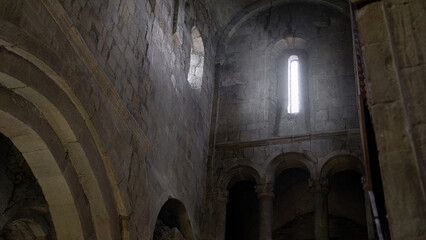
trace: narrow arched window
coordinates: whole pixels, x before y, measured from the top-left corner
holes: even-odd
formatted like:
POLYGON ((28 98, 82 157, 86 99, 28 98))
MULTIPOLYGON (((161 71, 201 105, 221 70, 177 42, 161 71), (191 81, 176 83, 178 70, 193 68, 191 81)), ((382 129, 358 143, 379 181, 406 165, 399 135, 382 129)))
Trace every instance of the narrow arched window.
POLYGON ((204 62, 204 47, 202 38, 200 33, 196 27, 194 26, 192 29, 192 42, 190 58, 190 65, 188 73, 188 80, 190 84, 193 89, 200 89, 202 85, 202 81, 204 62))
POLYGON ((288 104, 287 109, 288 113, 292 113, 294 114, 299 112, 299 107, 300 103, 299 96, 299 61, 298 56, 294 55, 291 55, 288 60, 288 104))

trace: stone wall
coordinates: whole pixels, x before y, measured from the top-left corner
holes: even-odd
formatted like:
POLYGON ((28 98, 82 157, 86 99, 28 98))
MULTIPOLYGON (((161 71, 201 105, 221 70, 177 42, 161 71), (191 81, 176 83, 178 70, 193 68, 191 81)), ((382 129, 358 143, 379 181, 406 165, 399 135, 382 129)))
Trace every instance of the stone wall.
POLYGON ((393 239, 422 239, 426 237, 425 227, 426 215, 425 204, 425 167, 424 163, 425 155, 425 105, 425 61, 426 47, 419 41, 424 38, 424 31, 417 30, 424 28, 425 22, 424 10, 426 5, 424 1, 409 1, 389 0, 367 4, 362 1, 355 1, 356 19, 358 23, 359 33, 366 71, 366 84, 369 108, 371 114, 375 132, 387 211, 391 237, 393 239))
POLYGON ((362 160, 361 153, 356 106, 356 99, 353 70, 350 19, 342 13, 320 5, 306 5, 290 4, 274 8, 247 20, 229 40, 225 48, 225 60, 220 72, 219 106, 217 127, 215 164, 216 169, 229 169, 236 166, 246 164, 258 170, 261 176, 266 176, 267 167, 274 158, 284 153, 296 152, 306 154, 315 168, 311 173, 313 178, 319 173, 323 164, 334 154, 351 154, 362 160), (283 83, 280 56, 288 54, 288 52, 301 53, 302 70, 301 89, 301 112, 297 114, 287 114, 286 96, 281 93, 285 90, 283 83), (313 11, 314 8, 321 11, 313 11))
MULTIPOLYGON (((327 178, 339 171, 351 169, 362 175, 362 162, 353 71, 350 22, 346 1, 338 0, 322 1, 326 6, 306 2, 302 4, 277 4, 289 1, 271 1, 270 6, 250 0, 227 1, 202 0, 0 0, 0 130, 27 134, 21 138, 20 147, 38 163, 41 157, 45 160, 35 176, 42 176, 44 181, 41 185, 47 200, 66 201, 66 209, 59 205, 51 211, 55 227, 54 211, 68 228, 59 229, 58 236, 67 236, 68 230, 77 239, 151 239, 160 208, 169 198, 178 199, 184 205, 196 240, 201 236, 201 218, 203 213, 206 239, 220 239, 213 235, 223 228, 228 188, 237 181, 248 180, 262 186, 271 186, 279 173, 290 168, 303 168, 312 179, 327 178), (284 56, 295 53, 301 55, 302 73, 302 112, 296 116, 286 113, 286 102, 284 56), (202 83, 191 86, 187 79, 189 71, 200 67, 191 67, 191 36, 194 25, 201 34, 204 57, 202 83), (66 189, 47 181, 54 168, 55 177, 66 189), (49 190, 56 187, 67 193, 71 199, 49 190), (66 222, 61 211, 68 211, 71 221, 66 222), (207 154, 215 157, 207 164, 207 154), (226 1, 228 9, 220 7, 226 1), (36 156, 39 150, 45 154, 36 156)), ((425 128, 424 35, 424 2, 420 0, 389 0, 366 4, 361 0, 352 0, 359 4, 357 14, 368 79, 369 104, 376 133, 392 239, 424 239, 425 218, 424 201, 425 177, 425 128)))
MULTIPOLYGON (((74 122, 83 120, 94 129, 88 139, 93 138, 100 152, 93 153, 97 171, 102 177, 98 180, 106 200, 117 207, 108 208, 111 224, 112 238, 151 239, 158 213, 162 205, 169 197, 181 200, 187 209, 195 238, 198 238, 202 201, 204 196, 206 159, 212 100, 215 42, 211 21, 202 3, 197 1, 179 1, 177 24, 177 33, 173 33, 174 1, 144 1, 132 0, 110 1, 0 1, 1 34, 2 46, 11 43, 17 51, 27 58, 54 80, 63 79, 70 94, 77 97, 71 100, 81 102, 81 109, 87 116, 70 116, 74 122), (205 49, 203 79, 201 89, 193 90, 187 80, 191 45, 191 29, 195 25, 200 32, 205 49)), ((40 86, 47 91, 50 86, 40 86)))
POLYGON ((352 54, 350 23, 349 17, 332 9, 319 6, 290 4, 265 12, 247 20, 229 40, 225 48, 225 61, 222 67, 220 80, 221 84, 217 138, 217 143, 244 141, 250 141, 269 138, 313 133, 345 130, 358 128, 352 54), (302 70, 301 89, 301 112, 295 115, 287 113, 286 87, 285 60, 281 61, 280 56, 301 50, 306 55, 300 62, 302 70))
MULTIPOLYGON (((297 203, 285 217, 276 217, 274 228, 278 233, 281 227, 288 223, 300 221, 309 223, 313 207, 313 199, 308 184, 307 179, 327 178, 340 171, 351 169, 363 175, 362 153, 357 114, 356 90, 354 77, 351 29, 349 13, 345 10, 309 3, 300 4, 293 3, 287 4, 275 5, 253 16, 248 17, 235 26, 235 32, 224 32, 222 39, 219 43, 218 62, 224 63, 216 70, 219 83, 216 140, 214 160, 212 165, 211 196, 212 202, 210 206, 213 210, 207 211, 206 221, 213 225, 210 235, 211 239, 223 239, 219 232, 222 227, 218 222, 223 221, 223 215, 216 210, 222 208, 223 191, 227 191, 236 182, 249 179, 259 185, 270 184, 278 188, 275 178, 286 169, 299 168, 307 172, 308 177, 302 184, 309 196, 297 203), (287 65, 288 57, 293 54, 298 55, 301 68, 301 96, 301 111, 297 114, 287 113, 287 65), (333 173, 325 174, 328 165, 334 165, 333 173), (335 160, 341 156, 343 160, 339 164, 335 160)), ((277 212, 284 211, 289 200, 276 195, 274 208, 277 212)), ((352 206, 350 202, 339 202, 339 206, 352 206)), ((295 194, 302 194, 303 190, 297 189, 295 194)), ((294 228, 293 233, 305 230, 294 228)), ((346 215, 342 218, 352 219, 346 215)), ((231 25, 226 29, 233 29, 231 25)))

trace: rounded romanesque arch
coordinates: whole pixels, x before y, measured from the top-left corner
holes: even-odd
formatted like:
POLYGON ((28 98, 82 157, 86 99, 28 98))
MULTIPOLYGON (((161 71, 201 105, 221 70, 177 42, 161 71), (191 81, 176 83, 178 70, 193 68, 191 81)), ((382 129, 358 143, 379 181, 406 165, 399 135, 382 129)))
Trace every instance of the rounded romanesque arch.
POLYGON ((258 198, 257 196, 259 189, 263 182, 257 170, 250 166, 237 166, 225 172, 219 181, 218 188, 219 193, 218 200, 218 219, 220 219, 218 231, 225 239, 235 239, 242 234, 246 236, 249 235, 257 236, 259 234, 257 229, 259 218, 258 211, 258 198), (251 231, 244 231, 247 227, 251 231))
MULTIPOLYGON (((58 239, 84 239, 83 227, 79 215, 78 207, 73 195, 79 190, 70 188, 68 181, 72 181, 72 174, 69 176, 64 176, 63 171, 66 163, 61 159, 58 164, 57 158, 61 155, 62 159, 66 155, 57 151, 54 153, 49 149, 57 144, 51 141, 50 148, 47 144, 36 131, 16 117, 0 109, 0 132, 10 139, 24 157, 41 187, 45 198, 48 203, 53 222, 58 239), (58 156, 55 158, 54 155, 58 156)), ((54 140, 53 135, 50 140, 54 140)))
MULTIPOLYGON (((73 44, 63 46, 64 52, 56 52, 41 41, 27 32, 22 28, 14 23, 0 19, 0 45, 4 51, 9 52, 14 54, 33 67, 44 74, 44 78, 48 78, 48 83, 42 84, 38 81, 32 81, 30 85, 29 80, 36 80, 35 77, 18 79, 35 89, 50 99, 59 100, 55 98, 61 93, 61 100, 66 98, 67 106, 62 101, 60 105, 62 112, 66 118, 74 120, 80 119, 78 128, 85 131, 75 131, 84 136, 79 138, 80 141, 86 141, 85 146, 87 145, 94 149, 90 151, 93 156, 102 160, 97 162, 104 165, 100 168, 105 168, 106 179, 105 181, 109 182, 114 199, 110 202, 117 205, 108 209, 118 210, 118 214, 125 217, 128 216, 129 203, 124 201, 112 163, 111 159, 106 153, 105 143, 102 142, 99 130, 95 126, 91 115, 89 113, 92 108, 99 108, 99 104, 100 99, 96 99, 92 96, 84 95, 88 92, 83 92, 82 86, 78 85, 81 82, 79 78, 84 77, 95 78, 97 85, 105 95, 106 100, 109 104, 114 105, 114 111, 119 112, 118 117, 125 122, 124 126, 127 127, 135 122, 125 121, 129 119, 128 112, 123 111, 124 105, 118 103, 111 84, 106 80, 98 70, 94 76, 82 75, 87 74, 85 69, 75 68, 76 72, 64 71, 69 63, 75 63, 77 68, 77 55, 73 51, 73 44), (95 101, 89 105, 82 100, 95 101), (76 88, 81 91, 76 91, 76 88)), ((149 144, 145 134, 132 126, 136 130, 135 134, 141 146, 141 150, 145 152, 147 151, 149 144)), ((45 6, 52 11, 58 10, 54 4, 49 4, 45 6)), ((10 64, 20 66, 17 62, 12 62, 2 61, 2 63, 10 64)), ((17 70, 16 67, 8 67, 4 68, 17 70)), ((57 29, 69 26, 59 25, 57 29)), ((70 121, 70 124, 75 124, 77 121, 70 121)), ((66 28, 60 30, 65 31, 71 30, 66 28)), ((63 11, 57 14, 60 15, 65 13, 63 11)), ((26 69, 26 67, 21 66, 21 69, 26 69)), ((59 102, 53 101, 56 105, 59 102)), ((91 157, 89 160, 94 161, 91 157)))
POLYGON ((10 222, 5 226, 9 233, 6 238, 17 240, 35 239, 36 240, 48 239, 49 235, 48 236, 49 231, 46 226, 42 219, 38 219, 36 220, 32 218, 17 218, 10 222))
POLYGON ((295 152, 288 152, 277 156, 267 165, 267 181, 274 183, 274 193, 272 230, 274 236, 279 236, 289 234, 295 234, 300 237, 302 236, 297 234, 303 233, 305 238, 312 235, 310 230, 312 215, 312 196, 309 189, 308 183, 308 179, 315 175, 315 164, 310 157, 303 153, 295 152), (304 226, 303 230, 292 227, 295 224, 300 224, 304 226))
POLYGON ((309 173, 311 177, 315 175, 315 164, 306 154, 295 152, 291 152, 287 153, 284 153, 277 156, 269 163, 266 169, 266 178, 268 182, 273 182, 275 178, 282 172, 287 169, 294 168, 299 168, 305 170, 309 173))
POLYGON ((357 157, 347 154, 336 154, 328 159, 321 168, 320 177, 326 181, 328 192, 327 196, 328 206, 329 234, 332 238, 339 236, 342 238, 355 237, 358 239, 366 239, 368 234, 367 227, 367 217, 371 210, 366 209, 365 201, 366 199, 366 193, 362 181, 362 176, 364 176, 364 168, 363 164, 357 157))
POLYGON ((258 184, 262 183, 261 177, 260 176, 257 170, 249 166, 237 166, 225 172, 219 180, 219 185, 218 183, 219 189, 220 191, 228 190, 235 184, 241 181, 249 181, 255 183, 253 184, 258 184))
MULTIPOLYGON (((52 216, 58 239, 68 238, 75 235, 75 239, 83 239, 94 235, 98 239, 113 239, 121 235, 120 230, 114 219, 118 217, 117 210, 123 209, 117 192, 113 190, 104 165, 105 156, 100 140, 96 138, 96 132, 87 115, 84 115, 85 111, 80 102, 66 82, 44 63, 39 59, 17 46, 12 47, 4 40, 0 39, 0 43, 3 47, 0 51, 0 57, 2 64, 0 68, 0 84, 2 88, 0 109, 5 119, 15 118, 31 128, 40 128, 33 131, 41 134, 40 139, 47 138, 47 131, 56 141, 47 141, 42 147, 46 151, 34 153, 37 157, 53 159, 51 161, 66 161, 68 165, 58 163, 54 175, 45 163, 39 159, 36 165, 29 164, 40 184, 47 201, 52 212, 52 216), (47 180, 41 179, 36 175, 45 174, 53 176, 58 176, 58 180, 47 180), (68 200, 55 200, 54 197, 67 196, 68 200), (47 149, 58 152, 49 155, 47 149), (80 224, 80 221, 87 223, 92 224, 80 224), (33 116, 29 116, 30 112, 34 112, 33 116), (62 185, 70 185, 74 187, 66 187, 62 185), (68 193, 62 192, 69 188, 68 193), (73 222, 73 218, 80 219, 73 222), (42 122, 43 128, 38 125, 42 122), (49 131, 42 129, 47 127, 49 131)), ((11 139, 28 161, 27 146, 32 150, 37 150, 39 141, 32 141, 38 135, 31 133, 29 138, 16 139, 14 135, 7 134, 14 121, 2 121, 5 135, 11 139)), ((49 163, 52 168, 56 164, 49 163)))
POLYGON ((320 173, 321 178, 327 178, 339 172, 347 170, 351 170, 361 175, 364 175, 364 168, 363 164, 357 157, 347 154, 340 154, 334 156, 330 158, 322 165, 320 173))
POLYGON ((170 198, 162 206, 157 218, 153 238, 154 240, 179 239, 193 240, 194 237, 191 224, 185 207, 183 203, 176 199, 170 198))

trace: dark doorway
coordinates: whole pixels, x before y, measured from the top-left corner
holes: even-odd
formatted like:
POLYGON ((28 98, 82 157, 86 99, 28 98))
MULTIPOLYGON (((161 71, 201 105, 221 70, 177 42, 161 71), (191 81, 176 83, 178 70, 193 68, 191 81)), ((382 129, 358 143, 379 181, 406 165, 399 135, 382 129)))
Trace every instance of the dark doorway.
POLYGON ((300 168, 291 168, 280 173, 275 179, 275 193, 274 210, 273 233, 273 240, 279 240, 284 239, 288 240, 297 239, 314 239, 313 199, 312 194, 308 186, 309 172, 300 168))
POLYGON ((248 181, 241 181, 232 186, 229 192, 229 200, 227 205, 226 224, 226 229, 225 240, 255 240, 259 239, 259 235, 258 231, 259 225, 259 211, 257 195, 254 189, 255 183, 248 181))
POLYGON ((169 199, 162 207, 157 218, 156 224, 155 226, 153 240, 193 240, 193 234, 188 215, 184 206, 179 200, 173 199, 169 199))
POLYGON ((351 170, 344 171, 338 172, 330 177, 329 182, 330 186, 330 190, 328 203, 329 209, 329 227, 330 239, 341 240, 361 240, 368 239, 368 234, 366 224, 366 216, 364 192, 362 187, 360 174, 351 170))

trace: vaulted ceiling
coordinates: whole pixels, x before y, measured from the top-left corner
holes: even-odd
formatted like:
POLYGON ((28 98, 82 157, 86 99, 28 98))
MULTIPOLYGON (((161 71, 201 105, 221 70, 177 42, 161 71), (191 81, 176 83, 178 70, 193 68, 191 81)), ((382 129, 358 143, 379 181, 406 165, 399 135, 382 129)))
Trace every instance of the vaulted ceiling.
POLYGON ((231 28, 240 23, 249 17, 255 15, 255 14, 268 9, 271 7, 277 6, 288 3, 315 3, 328 6, 336 9, 343 12, 347 12, 348 6, 347 0, 206 0, 207 8, 209 9, 213 19, 216 22, 219 32, 229 32, 231 28))

